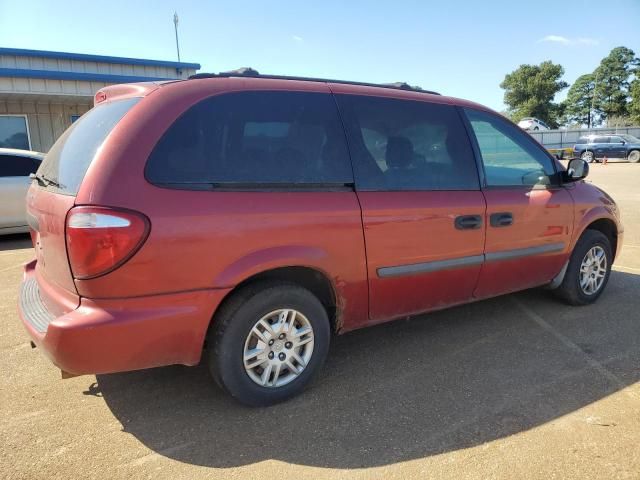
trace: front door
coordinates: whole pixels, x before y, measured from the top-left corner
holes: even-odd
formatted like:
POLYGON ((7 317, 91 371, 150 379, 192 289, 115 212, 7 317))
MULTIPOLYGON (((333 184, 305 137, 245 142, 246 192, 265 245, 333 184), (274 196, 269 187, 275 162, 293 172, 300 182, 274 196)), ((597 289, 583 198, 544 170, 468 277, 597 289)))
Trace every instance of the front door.
POLYGON ((494 114, 470 109, 464 109, 476 138, 478 153, 482 160, 484 177, 483 191, 487 204, 485 258, 474 297, 482 298, 527 288, 550 282, 561 270, 568 257, 573 221, 573 201, 570 195, 557 181, 553 160, 538 143, 503 119, 494 114))
POLYGON ((332 85, 345 121, 355 172, 356 188, 362 211, 368 270, 370 323, 438 308, 471 300, 483 259, 485 201, 479 187, 479 180, 470 143, 460 116, 454 107, 425 101, 348 95, 349 86, 332 85))
POLYGON ((626 158, 626 152, 625 143, 621 137, 617 136, 610 137, 610 141, 608 150, 609 152, 607 156, 610 158, 614 158, 619 159, 626 158))

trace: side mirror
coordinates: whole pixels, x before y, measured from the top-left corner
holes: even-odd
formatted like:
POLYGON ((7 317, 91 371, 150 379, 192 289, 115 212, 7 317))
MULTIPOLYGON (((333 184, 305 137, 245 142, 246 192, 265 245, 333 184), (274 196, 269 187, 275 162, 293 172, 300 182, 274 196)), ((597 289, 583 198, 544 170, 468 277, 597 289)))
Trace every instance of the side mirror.
POLYGON ((563 176, 563 182, 575 182, 583 179, 588 176, 589 170, 589 164, 585 161, 580 158, 574 158, 569 161, 567 169, 563 176))

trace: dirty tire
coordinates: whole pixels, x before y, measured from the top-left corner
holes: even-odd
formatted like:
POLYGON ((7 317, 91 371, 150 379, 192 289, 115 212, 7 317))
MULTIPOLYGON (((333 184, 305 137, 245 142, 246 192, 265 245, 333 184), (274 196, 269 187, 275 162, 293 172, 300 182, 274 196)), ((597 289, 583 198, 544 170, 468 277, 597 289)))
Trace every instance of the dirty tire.
POLYGON ((565 276, 562 283, 554 292, 559 297, 567 303, 576 306, 587 305, 595 302, 605 289, 609 279, 613 260, 612 248, 609 239, 602 232, 595 230, 587 229, 582 235, 578 241, 571 255, 565 276), (580 284, 580 271, 583 260, 589 251, 593 248, 599 246, 604 250, 606 257, 606 272, 601 285, 594 293, 586 294, 580 284))
POLYGON ((261 407, 272 405, 286 400, 300 393, 319 372, 327 356, 330 339, 330 325, 326 310, 318 299, 310 291, 294 283, 275 282, 262 282, 242 288, 225 302, 215 316, 207 340, 207 356, 208 366, 214 379, 219 386, 240 402, 248 406, 261 407), (243 359, 246 340, 258 320, 271 312, 284 308, 296 310, 304 315, 312 327, 313 333, 313 352, 301 374, 285 385, 272 387, 258 385, 247 373, 243 359))

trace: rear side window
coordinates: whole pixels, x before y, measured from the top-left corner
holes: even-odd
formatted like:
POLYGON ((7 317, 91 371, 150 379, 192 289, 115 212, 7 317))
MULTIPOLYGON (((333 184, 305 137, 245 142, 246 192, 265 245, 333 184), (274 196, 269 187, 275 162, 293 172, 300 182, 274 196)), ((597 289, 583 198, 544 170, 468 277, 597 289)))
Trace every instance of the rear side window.
POLYGON ((602 136, 598 136, 593 138, 593 143, 609 143, 610 141, 610 137, 602 136))
POLYGON ((588 144, 589 142, 589 137, 581 137, 576 140, 576 144, 588 144))
POLYGON ((476 164, 465 128, 455 107, 433 103, 366 96, 337 95, 338 103, 344 117, 356 174, 356 185, 359 190, 387 191, 418 190, 478 190, 479 186, 476 164))
POLYGON ((110 102, 95 107, 90 110, 68 128, 47 153, 38 173, 59 184, 59 188, 52 185, 46 188, 56 188, 60 194, 76 195, 82 181, 98 149, 115 126, 129 110, 138 102, 141 98, 131 98, 123 100, 110 102))
POLYGON ((344 134, 335 103, 329 94, 304 92, 248 91, 220 95, 209 98, 192 107, 174 122, 156 145, 146 165, 146 177, 151 183, 178 188, 204 188, 217 187, 246 188, 335 185, 340 186, 354 182, 344 134))
POLYGON ((10 155, 0 155, 0 177, 15 177, 28 176, 32 173, 35 173, 41 163, 33 158, 10 155))

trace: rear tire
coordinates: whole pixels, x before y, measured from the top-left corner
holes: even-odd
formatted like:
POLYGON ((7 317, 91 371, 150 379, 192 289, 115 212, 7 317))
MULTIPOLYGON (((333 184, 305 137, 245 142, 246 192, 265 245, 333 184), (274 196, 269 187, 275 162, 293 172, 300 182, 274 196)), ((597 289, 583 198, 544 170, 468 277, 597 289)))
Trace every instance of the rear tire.
POLYGON ((588 163, 592 163, 596 160, 593 152, 586 150, 588 151, 584 151, 581 155, 580 158, 588 163))
POLYGON ((633 163, 637 163, 640 162, 640 151, 638 150, 631 150, 633 151, 629 152, 628 157, 629 162, 633 163))
POLYGON ((567 303, 574 306, 587 305, 595 302, 605 289, 609 279, 613 258, 610 240, 600 231, 587 229, 579 239, 571 255, 563 283, 553 292, 567 303))
POLYGON ((213 378, 226 392, 245 405, 256 407, 269 406, 286 400, 300 393, 320 370, 326 358, 330 340, 330 325, 326 310, 317 298, 309 291, 295 284, 282 282, 262 282, 240 290, 224 304, 214 318, 214 324, 208 336, 208 365, 213 378), (303 330, 311 333, 300 334, 303 330))

